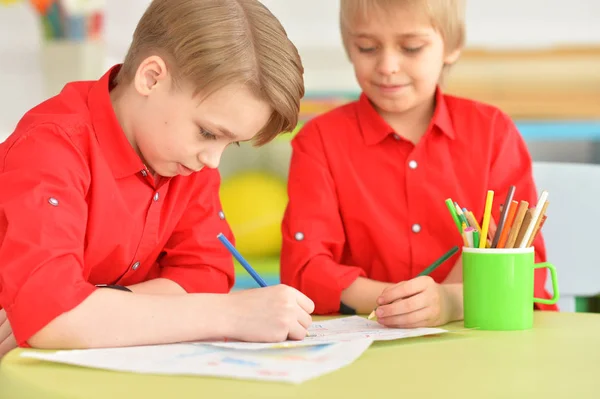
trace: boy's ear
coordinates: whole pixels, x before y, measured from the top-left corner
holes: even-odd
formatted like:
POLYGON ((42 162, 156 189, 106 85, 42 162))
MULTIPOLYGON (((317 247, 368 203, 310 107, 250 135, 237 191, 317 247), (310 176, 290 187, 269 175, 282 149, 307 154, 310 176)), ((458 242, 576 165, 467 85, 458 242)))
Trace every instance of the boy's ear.
POLYGON ((460 47, 454 50, 453 50, 445 55, 444 60, 444 64, 447 65, 451 65, 455 63, 457 61, 461 54, 462 50, 460 47))
POLYGON ((160 84, 165 84, 169 77, 169 75, 166 64, 162 58, 158 56, 150 56, 142 61, 137 69, 134 81, 135 89, 142 95, 147 96, 160 84))

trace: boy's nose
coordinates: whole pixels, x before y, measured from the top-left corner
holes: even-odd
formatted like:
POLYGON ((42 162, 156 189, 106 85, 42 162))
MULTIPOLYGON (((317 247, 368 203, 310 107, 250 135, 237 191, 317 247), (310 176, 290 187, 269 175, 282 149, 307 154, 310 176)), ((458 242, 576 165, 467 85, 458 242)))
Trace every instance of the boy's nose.
POLYGON ((202 152, 198 156, 199 161, 205 166, 209 168, 214 169, 218 168, 223 150, 215 150, 202 152))
POLYGON ((399 72, 401 63, 400 58, 398 55, 388 52, 382 54, 379 60, 378 65, 378 72, 381 74, 386 76, 395 74, 399 72))

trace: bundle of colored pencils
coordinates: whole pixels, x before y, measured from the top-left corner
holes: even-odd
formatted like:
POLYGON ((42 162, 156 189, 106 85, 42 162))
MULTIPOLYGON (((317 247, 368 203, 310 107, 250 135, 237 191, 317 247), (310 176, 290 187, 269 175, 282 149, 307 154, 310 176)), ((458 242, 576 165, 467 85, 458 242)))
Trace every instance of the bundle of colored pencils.
POLYGON ((74 41, 96 40, 101 38, 104 21, 104 16, 105 0, 29 0, 40 16, 45 38, 49 40, 57 40, 62 39, 74 41))
POLYGON ((504 203, 500 205, 500 218, 497 225, 492 215, 494 193, 491 189, 487 193, 483 218, 481 226, 470 210, 461 207, 450 198, 446 200, 446 205, 462 237, 464 246, 478 248, 526 248, 531 246, 542 228, 547 218, 546 211, 549 204, 547 190, 542 192, 535 207, 530 208, 528 201, 514 201, 516 186, 511 186, 504 203))

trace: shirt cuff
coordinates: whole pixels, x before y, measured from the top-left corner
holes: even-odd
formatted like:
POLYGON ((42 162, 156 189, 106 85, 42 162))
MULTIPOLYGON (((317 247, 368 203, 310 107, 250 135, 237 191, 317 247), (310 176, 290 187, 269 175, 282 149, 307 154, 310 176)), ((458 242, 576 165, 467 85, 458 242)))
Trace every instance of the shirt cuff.
POLYGON ((33 276, 22 286, 13 304, 5 309, 13 331, 16 342, 21 347, 29 347, 27 341, 35 334, 57 317, 75 308, 96 290, 95 286, 83 280, 74 282, 65 281, 63 285, 57 285, 47 282, 53 280, 47 278, 45 273, 40 273, 34 277, 33 276))
POLYGON ((324 314, 339 313, 340 309, 341 297, 342 291, 349 287, 358 277, 366 277, 365 271, 360 267, 338 264, 330 258, 325 256, 319 256, 310 260, 306 267, 301 271, 300 284, 299 290, 312 299, 315 305, 315 314, 324 314))
POLYGON ((188 293, 228 293, 231 289, 235 281, 234 273, 226 273, 221 270, 214 267, 206 266, 167 266, 162 269, 160 277, 168 279, 178 284, 188 293))

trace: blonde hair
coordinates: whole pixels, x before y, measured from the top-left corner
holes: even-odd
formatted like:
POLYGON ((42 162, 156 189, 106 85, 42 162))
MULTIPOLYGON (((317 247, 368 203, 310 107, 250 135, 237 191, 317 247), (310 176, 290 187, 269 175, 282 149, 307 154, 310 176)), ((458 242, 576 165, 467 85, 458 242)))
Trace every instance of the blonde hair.
POLYGON ((262 100, 266 101, 273 109, 269 121, 255 137, 255 145, 259 146, 267 143, 280 133, 291 131, 297 126, 300 100, 304 96, 303 67, 297 49, 287 36, 286 32, 276 17, 258 0, 153 0, 143 15, 135 30, 132 42, 117 78, 117 83, 127 83, 132 81, 142 60, 151 55, 160 55, 166 62, 176 86, 184 82, 194 85, 195 93, 209 94, 227 85, 241 83, 246 85, 262 100))
POLYGON ((367 19, 375 12, 384 13, 388 15, 395 8, 400 6, 411 7, 418 12, 424 13, 431 23, 432 27, 439 32, 444 40, 445 47, 445 51, 449 53, 463 47, 465 42, 465 0, 341 0, 340 7, 340 28, 345 49, 348 55, 348 45, 347 41, 348 37, 348 27, 358 20, 367 19))

